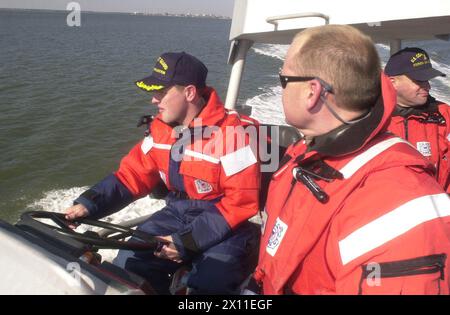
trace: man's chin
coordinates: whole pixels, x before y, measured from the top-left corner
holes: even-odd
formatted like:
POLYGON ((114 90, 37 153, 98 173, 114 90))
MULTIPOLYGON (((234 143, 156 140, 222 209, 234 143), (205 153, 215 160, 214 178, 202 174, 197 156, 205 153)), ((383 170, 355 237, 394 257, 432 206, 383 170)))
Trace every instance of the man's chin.
POLYGON ((162 113, 160 113, 160 118, 163 122, 167 124, 171 124, 172 122, 172 120, 168 117, 162 113))
POLYGON ((426 103, 428 99, 428 94, 427 96, 423 96, 419 98, 417 102, 417 106, 421 106, 425 104, 426 103))

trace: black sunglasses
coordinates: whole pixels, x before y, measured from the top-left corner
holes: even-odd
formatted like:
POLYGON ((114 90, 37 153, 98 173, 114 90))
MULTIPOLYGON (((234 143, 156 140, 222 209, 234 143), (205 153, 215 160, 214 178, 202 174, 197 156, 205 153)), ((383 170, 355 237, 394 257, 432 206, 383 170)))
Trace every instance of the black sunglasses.
POLYGON ((315 79, 319 81, 325 90, 326 91, 333 94, 333 90, 332 86, 321 79, 317 77, 307 76, 289 76, 283 75, 279 72, 279 77, 281 85, 283 89, 286 88, 287 84, 290 82, 302 82, 309 81, 315 79))
POLYGON ((305 76, 289 76, 283 75, 280 73, 279 72, 279 77, 281 85, 283 89, 286 87, 289 82, 302 82, 309 81, 315 79, 315 77, 305 76))

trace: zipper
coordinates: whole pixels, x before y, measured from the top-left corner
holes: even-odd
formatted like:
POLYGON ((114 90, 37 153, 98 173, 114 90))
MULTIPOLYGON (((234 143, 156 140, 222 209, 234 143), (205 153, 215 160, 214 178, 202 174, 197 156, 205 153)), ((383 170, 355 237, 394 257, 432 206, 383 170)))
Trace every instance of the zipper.
MULTIPOLYGON (((447 255, 445 254, 438 254, 434 255, 419 257, 411 259, 391 262, 379 263, 380 271, 379 278, 387 278, 409 276, 424 274, 440 273, 440 280, 445 280, 445 274, 444 269, 447 255)), ((362 282, 374 271, 367 268, 369 265, 362 265, 362 274, 359 287, 359 294, 362 294, 362 282)))
POLYGON ((405 135, 405 140, 409 141, 408 140, 409 133, 408 130, 408 118, 405 118, 403 122, 404 123, 405 135))
POLYGON ((286 205, 291 195, 296 183, 296 181, 297 180, 293 179, 291 181, 291 186, 289 191, 286 197, 282 207, 281 206, 281 210, 282 208, 283 210, 286 205))

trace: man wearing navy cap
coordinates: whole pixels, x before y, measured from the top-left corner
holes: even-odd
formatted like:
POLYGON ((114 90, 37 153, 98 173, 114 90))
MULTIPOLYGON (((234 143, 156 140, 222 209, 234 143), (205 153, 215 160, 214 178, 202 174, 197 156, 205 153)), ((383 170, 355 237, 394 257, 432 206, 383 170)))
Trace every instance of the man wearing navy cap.
POLYGON ((448 105, 435 99, 429 94, 430 88, 429 80, 436 77, 446 75, 433 68, 428 54, 422 48, 407 48, 403 49, 391 56, 385 68, 385 72, 390 78, 397 92, 397 106, 388 129, 395 134, 407 140, 415 146, 420 153, 434 164, 436 169, 436 179, 449 194, 450 190, 449 144, 450 130, 450 117, 448 105))
POLYGON ((122 159, 119 169, 79 196, 72 207, 66 210, 66 218, 70 220, 79 217, 100 218, 120 210, 132 202, 149 194, 159 185, 165 185, 169 191, 165 206, 136 228, 157 237, 164 242, 154 251, 120 251, 115 260, 116 264, 141 276, 148 280, 157 293, 168 294, 170 281, 175 271, 185 264, 192 264, 192 269, 184 279, 193 294, 235 294, 239 292, 239 286, 254 267, 256 260, 259 232, 248 220, 258 212, 260 177, 259 164, 252 134, 246 132, 245 128, 255 128, 256 121, 225 109, 215 90, 206 85, 207 67, 195 57, 184 52, 167 52, 158 58, 150 76, 135 82, 138 87, 152 94, 152 103, 158 107, 159 113, 149 125, 145 138, 140 142, 122 159))

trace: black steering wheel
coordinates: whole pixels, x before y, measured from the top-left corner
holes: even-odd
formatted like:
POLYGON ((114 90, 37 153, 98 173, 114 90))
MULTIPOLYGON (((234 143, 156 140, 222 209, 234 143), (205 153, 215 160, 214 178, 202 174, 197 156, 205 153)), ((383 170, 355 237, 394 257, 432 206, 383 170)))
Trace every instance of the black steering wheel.
POLYGON ((154 250, 163 244, 163 243, 150 234, 140 231, 103 221, 94 220, 85 218, 78 218, 72 221, 65 220, 65 214, 45 211, 28 211, 21 215, 20 225, 26 225, 38 230, 45 232, 45 229, 49 229, 88 245, 95 249, 112 249, 135 250, 154 250), (102 228, 114 232, 108 236, 102 236, 95 232, 89 231, 82 233, 76 231, 70 226, 75 224, 87 225, 102 228), (46 224, 36 219, 51 219, 57 226, 46 224), (123 240, 128 236, 132 236, 135 240, 129 241, 123 240))

